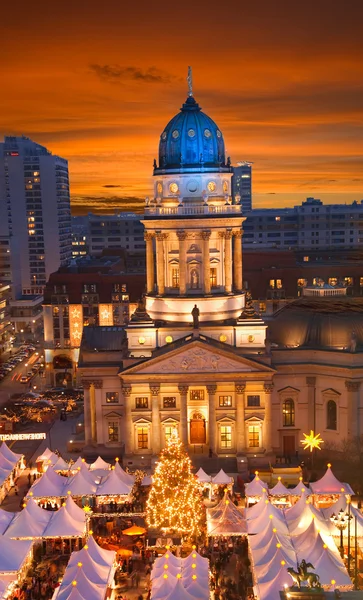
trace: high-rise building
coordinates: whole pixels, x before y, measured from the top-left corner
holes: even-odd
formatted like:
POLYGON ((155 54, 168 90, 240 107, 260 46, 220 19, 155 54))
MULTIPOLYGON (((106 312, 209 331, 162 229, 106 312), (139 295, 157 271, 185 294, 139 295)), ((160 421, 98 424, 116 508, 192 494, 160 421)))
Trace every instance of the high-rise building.
POLYGON ((241 202, 243 214, 252 210, 252 163, 247 161, 242 161, 237 163, 237 167, 233 167, 232 188, 232 194, 234 202, 241 202))
POLYGON ((9 240, 11 278, 12 288, 12 310, 15 324, 25 330, 30 323, 32 329, 41 315, 42 294, 49 275, 63 265, 67 264, 71 257, 71 225, 68 164, 65 159, 53 155, 44 147, 24 137, 5 137, 4 142, 0 143, 0 238, 9 240), (29 314, 26 305, 27 301, 31 301, 31 309, 29 314))

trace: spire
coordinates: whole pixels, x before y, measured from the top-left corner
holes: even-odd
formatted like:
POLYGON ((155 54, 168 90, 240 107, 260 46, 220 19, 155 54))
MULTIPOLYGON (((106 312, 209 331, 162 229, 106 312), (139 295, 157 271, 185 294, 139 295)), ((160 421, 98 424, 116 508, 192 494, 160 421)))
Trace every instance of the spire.
POLYGON ((193 97, 193 92, 192 88, 193 86, 192 67, 190 66, 188 66, 188 74, 187 78, 188 86, 188 95, 189 97, 193 97))

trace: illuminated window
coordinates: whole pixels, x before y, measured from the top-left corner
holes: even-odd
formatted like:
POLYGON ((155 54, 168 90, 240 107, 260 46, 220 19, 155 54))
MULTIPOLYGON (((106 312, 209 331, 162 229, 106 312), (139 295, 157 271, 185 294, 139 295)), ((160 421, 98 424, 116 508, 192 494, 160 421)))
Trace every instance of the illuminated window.
POLYGON ((305 287, 307 284, 307 280, 302 278, 299 278, 297 281, 297 285, 300 287, 305 287))
POLYGON ((360 287, 363 287, 363 277, 360 277, 360 287))
POLYGON ((172 271, 172 287, 175 288, 179 288, 179 268, 173 268, 172 271))
POLYGON ((163 408, 176 408, 176 397, 163 397, 163 408))
POLYGON ((281 217, 280 219, 280 216, 276 216, 275 219, 275 221, 280 221, 281 217))
POLYGON ((229 426, 221 426, 220 433, 220 443, 221 449, 227 449, 232 447, 232 427, 228 425, 229 426))
POLYGON ((219 396, 219 406, 222 407, 231 407, 232 405, 232 396, 228 395, 226 396, 219 396))
POLYGON ((139 427, 138 426, 137 431, 138 449, 148 449, 148 428, 146 427, 139 427))
POLYGON ((264 302, 260 302, 259 305, 259 309, 260 313, 262 313, 266 312, 266 303, 264 302))
POLYGON ((327 429, 333 430, 337 430, 337 405, 335 401, 331 400, 329 400, 327 404, 327 429))
POLYGON ((191 390, 190 393, 190 400, 195 400, 197 401, 204 400, 204 390, 202 389, 198 390, 191 390))
POLYGON ((216 287, 217 285, 217 269, 214 267, 210 269, 210 283, 211 287, 216 287))
POLYGON ((119 431, 118 422, 113 421, 108 423, 108 441, 111 442, 118 442, 119 440, 119 431))
POLYGON ((174 426, 166 426, 164 430, 165 432, 165 440, 166 440, 170 439, 172 435, 175 428, 174 426))
POLYGON ((255 448, 259 447, 260 443, 260 427, 257 425, 250 425, 248 428, 248 447, 251 448, 255 448))
POLYGON ((295 408, 294 401, 291 399, 286 399, 283 403, 283 410, 282 408, 283 416, 283 425, 284 427, 293 426, 295 425, 295 408))
POLYGON ((119 393, 117 392, 106 392, 106 403, 118 403, 119 399, 119 393))
POLYGON ((334 286, 336 286, 338 282, 338 279, 336 277, 332 277, 328 279, 328 281, 329 285, 334 286))
POLYGON ((147 409, 148 407, 148 397, 136 397, 135 400, 135 405, 136 409, 147 409))
POLYGON ((353 281, 353 277, 344 277, 344 285, 347 286, 352 286, 354 282, 353 281))
POLYGON ((309 256, 304 256, 303 259, 304 262, 309 262, 310 258, 309 256))

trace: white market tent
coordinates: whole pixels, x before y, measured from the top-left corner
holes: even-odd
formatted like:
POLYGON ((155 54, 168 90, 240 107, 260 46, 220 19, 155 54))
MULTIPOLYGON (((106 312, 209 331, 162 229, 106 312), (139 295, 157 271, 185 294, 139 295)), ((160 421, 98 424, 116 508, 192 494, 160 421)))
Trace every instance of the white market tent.
POLYGON ((233 503, 227 493, 224 496, 220 503, 214 508, 207 510, 207 534, 209 537, 232 536, 246 535, 247 531, 246 521, 244 516, 233 503))
POLYGON ((121 495, 129 495, 131 491, 133 486, 132 484, 128 484, 121 480, 116 471, 117 470, 112 470, 107 477, 97 488, 96 496, 100 496, 121 495))
POLYGON ((48 448, 47 447, 41 455, 37 457, 36 462, 36 463, 41 462, 45 462, 51 465, 55 463, 59 457, 52 451, 48 448))
POLYGON ((52 598, 57 598, 57 600, 69 600, 70 595, 75 587, 82 598, 89 600, 104 600, 107 592, 107 586, 104 584, 98 585, 91 582, 86 576, 81 567, 79 567, 76 574, 75 579, 66 585, 60 585, 58 594, 52 598))
POLYGON ((4 510, 0 508, 0 535, 3 535, 6 530, 16 514, 19 514, 17 513, 9 512, 4 510))
POLYGON ((268 490, 268 487, 266 483, 260 480, 260 479, 257 474, 250 483, 245 484, 245 493, 246 497, 256 497, 260 498, 264 492, 268 490))
POLYGON ((91 558, 96 562, 101 565, 107 565, 111 566, 115 561, 115 552, 113 551, 102 548, 98 545, 92 536, 90 536, 87 541, 87 543, 81 551, 78 551, 82 554, 83 550, 87 550, 91 558))
POLYGON ((101 469, 110 470, 111 466, 110 463, 108 463, 101 458, 103 457, 98 456, 98 457, 94 463, 90 464, 90 470, 91 470, 101 469))
POLYGON ((310 489, 306 486, 304 484, 301 477, 300 476, 300 480, 298 484, 293 488, 289 489, 289 492, 290 496, 301 496, 303 492, 304 493, 306 497, 307 496, 311 494, 311 493, 310 489))
POLYGON ((52 517, 44 532, 42 537, 46 538, 67 537, 76 537, 81 538, 86 535, 86 514, 83 512, 83 519, 75 519, 67 509, 67 505, 68 499, 64 507, 63 505, 58 511, 52 513, 52 517))
POLYGON ((18 574, 24 564, 31 554, 33 543, 32 541, 24 540, 13 540, 0 535, 0 573, 1 575, 13 573, 18 574))
POLYGON ((5 533, 6 537, 14 539, 26 539, 41 538, 54 513, 50 511, 45 510, 38 506, 38 505, 32 498, 21 512, 15 514, 14 518, 5 533))
POLYGON ((124 471, 117 460, 114 469, 119 478, 127 484, 133 486, 135 482, 135 476, 128 473, 125 470, 124 471))
POLYGON ((209 475, 200 467, 196 474, 196 476, 199 482, 204 483, 211 483, 212 479, 213 478, 209 475))
POLYGON ((0 449, 0 503, 4 498, 10 489, 10 488, 13 483, 13 474, 15 474, 15 478, 18 476, 20 469, 24 467, 23 459, 23 455, 15 453, 9 448, 5 442, 2 442, 0 449))
POLYGON ((288 572, 286 566, 280 566, 280 569, 274 578, 264 583, 259 583, 257 587, 258 593, 258 597, 262 600, 280 600, 280 591, 283 590, 285 585, 290 586, 293 584, 292 578, 288 572))
POLYGON ((290 494, 290 490, 283 485, 281 481, 280 477, 277 483, 273 488, 269 489, 269 495, 274 496, 289 496, 290 494))
POLYGON ((52 465, 54 470, 57 471, 68 471, 70 467, 68 463, 61 457, 58 457, 57 461, 52 465))
POLYGON ((184 586, 181 579, 178 579, 176 584, 175 586, 168 596, 166 596, 166 600, 196 600, 196 597, 191 594, 187 590, 184 586))
POLYGON ((64 495, 83 496, 87 496, 96 494, 97 486, 91 474, 83 462, 82 465, 72 477, 67 478, 64 490, 64 495))
POLYGON ((83 465, 85 465, 87 468, 88 469, 90 465, 87 463, 86 463, 85 459, 83 459, 80 457, 78 457, 76 461, 70 466, 70 470, 75 471, 83 465))
POLYGON ((7 460, 14 465, 18 462, 22 461, 24 455, 13 452, 10 448, 9 448, 5 442, 3 442, 0 447, 0 455, 4 457, 7 460))
POLYGON ((168 597, 175 599, 179 598, 205 600, 209 600, 209 563, 208 559, 201 557, 194 548, 191 554, 186 558, 182 559, 173 555, 170 551, 166 552, 163 556, 156 559, 151 574, 152 587, 151 590, 151 596, 152 600, 163 600, 168 597))
POLYGON ((212 478, 212 483, 218 485, 229 485, 233 482, 233 478, 226 474, 223 470, 224 469, 220 469, 220 471, 213 477, 212 478))
POLYGON ((265 504, 269 503, 267 492, 264 490, 259 500, 254 504, 250 506, 245 509, 246 517, 247 520, 253 519, 259 516, 259 515, 265 506, 265 504))
POLYGON ((35 481, 27 495, 33 496, 34 498, 57 497, 64 496, 65 483, 66 484, 68 479, 57 474, 50 465, 46 471, 39 479, 35 481))
POLYGON ((288 534, 288 531, 284 516, 282 511, 269 502, 270 503, 266 504, 257 517, 253 519, 248 519, 247 524, 248 534, 256 534, 261 532, 265 530, 270 520, 273 525, 273 528, 276 528, 279 533, 288 534))
POLYGON ((326 472, 321 479, 313 483, 310 483, 310 488, 313 494, 318 495, 332 495, 339 494, 354 495, 354 492, 348 483, 341 482, 336 478, 331 469, 331 465, 329 464, 326 472))

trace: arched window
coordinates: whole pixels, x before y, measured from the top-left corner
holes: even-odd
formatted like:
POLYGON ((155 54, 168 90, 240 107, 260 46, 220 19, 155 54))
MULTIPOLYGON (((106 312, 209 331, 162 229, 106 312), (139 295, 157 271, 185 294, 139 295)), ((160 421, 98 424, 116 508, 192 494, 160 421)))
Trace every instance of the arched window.
POLYGON ((283 403, 283 425, 284 427, 293 426, 295 425, 295 410, 294 401, 291 399, 286 399, 283 403))
POLYGON ((337 405, 335 401, 331 400, 330 399, 327 403, 327 429, 334 430, 338 429, 337 428, 337 405))

